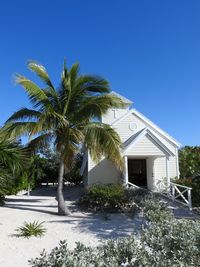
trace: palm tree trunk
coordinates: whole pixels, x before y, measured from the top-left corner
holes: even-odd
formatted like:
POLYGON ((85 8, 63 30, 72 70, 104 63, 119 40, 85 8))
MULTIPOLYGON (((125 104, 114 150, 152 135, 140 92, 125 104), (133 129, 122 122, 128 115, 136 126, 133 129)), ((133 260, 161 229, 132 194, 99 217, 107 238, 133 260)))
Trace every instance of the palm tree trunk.
POLYGON ((58 214, 61 215, 70 215, 70 211, 69 210, 66 206, 64 199, 63 190, 63 182, 64 168, 64 164, 62 160, 61 160, 59 169, 58 186, 57 192, 58 208, 58 214))

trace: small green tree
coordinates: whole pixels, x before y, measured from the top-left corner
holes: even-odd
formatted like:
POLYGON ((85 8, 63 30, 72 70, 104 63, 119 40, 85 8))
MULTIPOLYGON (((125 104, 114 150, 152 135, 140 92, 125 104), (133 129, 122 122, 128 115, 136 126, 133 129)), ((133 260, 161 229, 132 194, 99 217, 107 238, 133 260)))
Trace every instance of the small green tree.
POLYGON ((12 191, 13 187, 15 187, 15 181, 17 176, 24 168, 25 162, 27 162, 28 155, 24 148, 23 147, 19 145, 19 143, 13 140, 7 140, 2 137, 1 132, 0 135, 0 200, 1 202, 5 195, 12 191))
POLYGON ((190 178, 197 174, 200 174, 200 147, 198 146, 186 146, 179 150, 179 161, 180 173, 180 177, 185 179, 186 178, 190 178))

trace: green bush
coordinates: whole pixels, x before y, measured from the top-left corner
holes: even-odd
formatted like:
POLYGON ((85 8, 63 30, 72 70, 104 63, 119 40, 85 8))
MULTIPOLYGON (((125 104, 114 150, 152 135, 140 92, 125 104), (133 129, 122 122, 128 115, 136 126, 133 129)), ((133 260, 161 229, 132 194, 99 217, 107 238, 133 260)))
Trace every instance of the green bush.
POLYGON ((16 229, 17 234, 15 234, 16 237, 20 237, 29 238, 33 236, 38 237, 40 237, 44 235, 46 231, 46 230, 43 226, 43 222, 34 221, 33 223, 29 223, 25 222, 24 225, 16 229))
POLYGON ((79 200, 78 203, 80 206, 94 211, 104 211, 113 212, 125 210, 126 208, 131 209, 134 203, 132 202, 126 193, 126 191, 123 186, 124 185, 118 184, 112 184, 108 185, 95 185, 90 188, 88 193, 79 200))
POLYGON ((164 267, 170 266, 177 267, 195 267, 200 266, 200 222, 179 220, 172 220, 170 221, 164 221, 160 224, 153 224, 148 228, 143 230, 141 237, 142 250, 143 252, 138 261, 142 266, 151 266, 164 267), (143 265, 142 264, 143 259, 144 261, 143 265))
POLYGON ((159 199, 145 199, 142 204, 144 211, 144 213, 148 220, 153 223, 158 223, 167 222, 173 220, 173 214, 171 210, 169 210, 166 204, 159 201, 159 199))
POLYGON ((64 175, 65 182, 66 181, 70 183, 75 185, 79 185, 83 183, 83 176, 79 174, 79 170, 73 169, 73 170, 69 172, 70 173, 64 175))
MULTIPOLYGON (((200 183, 196 182, 193 182, 192 179, 177 179, 175 182, 181 185, 184 185, 192 188, 191 194, 192 196, 192 203, 194 207, 200 207, 200 183)), ((186 196, 187 198, 187 195, 186 196)))

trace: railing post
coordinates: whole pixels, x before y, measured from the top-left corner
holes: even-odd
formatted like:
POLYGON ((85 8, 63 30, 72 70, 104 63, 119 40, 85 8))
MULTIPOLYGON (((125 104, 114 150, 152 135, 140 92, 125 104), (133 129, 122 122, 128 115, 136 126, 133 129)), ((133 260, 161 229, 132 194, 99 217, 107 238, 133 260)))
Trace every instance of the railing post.
POLYGON ((188 201, 189 209, 192 210, 192 204, 191 193, 191 189, 188 189, 187 193, 188 191, 188 201))
POLYGON ((174 185, 170 185, 172 186, 172 199, 175 200, 175 186, 174 185))

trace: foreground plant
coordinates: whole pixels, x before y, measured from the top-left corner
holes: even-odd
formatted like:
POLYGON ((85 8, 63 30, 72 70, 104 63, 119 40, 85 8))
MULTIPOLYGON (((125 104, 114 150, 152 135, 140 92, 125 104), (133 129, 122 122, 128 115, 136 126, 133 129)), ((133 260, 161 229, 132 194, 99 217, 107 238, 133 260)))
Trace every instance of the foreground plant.
POLYGON ((25 222, 24 225, 16 229, 17 234, 15 234, 16 237, 20 237, 29 238, 33 236, 37 237, 41 237, 45 234, 46 230, 43 226, 43 224, 44 222, 41 222, 35 221, 31 223, 25 222))
POLYGON ((8 120, 4 128, 6 134, 10 136, 17 137, 25 134, 29 136, 30 140, 28 146, 36 151, 40 148, 48 144, 54 144, 55 149, 59 157, 60 163, 58 179, 58 214, 65 215, 70 213, 65 204, 63 193, 63 179, 64 173, 69 171, 75 157, 83 143, 88 150, 95 161, 99 161, 103 155, 115 163, 118 168, 123 168, 123 161, 120 152, 120 148, 121 144, 119 136, 111 126, 92 120, 96 118, 100 119, 102 115, 106 113, 108 109, 122 107, 125 105, 120 98, 110 93, 109 84, 106 80, 98 76, 84 75, 79 75, 79 64, 75 64, 68 70, 64 61, 60 85, 58 89, 54 87, 45 68, 41 65, 35 62, 29 62, 27 67, 32 71, 44 82, 44 88, 41 88, 32 81, 21 75, 16 75, 16 83, 22 86, 25 90, 34 109, 23 108, 13 114, 8 120))
POLYGON ((120 267, 124 266, 129 267, 166 267, 170 266, 177 267, 195 267, 200 266, 200 253, 199 249, 200 245, 200 223, 198 222, 175 221, 173 222, 158 224, 152 224, 149 229, 146 229, 141 232, 141 239, 139 240, 137 236, 132 236, 115 240, 110 240, 103 244, 97 247, 88 247, 78 242, 74 250, 69 249, 66 241, 60 242, 59 246, 52 250, 49 254, 43 251, 40 256, 35 259, 30 261, 31 267, 93 267, 97 266, 102 267, 120 267))

